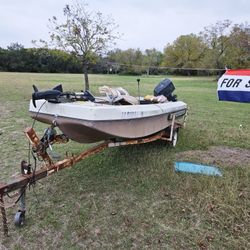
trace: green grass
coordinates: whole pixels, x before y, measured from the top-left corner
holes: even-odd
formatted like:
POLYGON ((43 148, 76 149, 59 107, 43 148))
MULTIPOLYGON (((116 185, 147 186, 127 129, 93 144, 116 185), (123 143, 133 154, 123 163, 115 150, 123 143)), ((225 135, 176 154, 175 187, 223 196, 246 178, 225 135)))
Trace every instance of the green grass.
MULTIPOLYGON (((181 249, 250 249, 250 243, 250 183, 250 117, 249 104, 222 102, 217 101, 215 80, 208 77, 170 77, 174 82, 178 98, 188 103, 189 109, 186 129, 181 130, 178 143, 174 149, 162 142, 108 149, 83 161, 70 169, 66 169, 36 184, 34 193, 31 188, 27 195, 27 225, 21 229, 16 229, 11 221, 18 207, 7 210, 11 237, 5 238, 0 235, 0 245, 10 249, 181 249), (173 171, 174 160, 184 160, 216 165, 224 172, 222 178, 186 174, 178 174, 173 171)), ((23 133, 24 128, 31 125, 32 121, 28 113, 28 104, 32 91, 31 84, 35 84, 41 89, 48 89, 61 82, 66 90, 82 90, 82 75, 74 74, 39 74, 17 73, 0 73, 0 123, 1 181, 9 180, 12 174, 19 171, 20 160, 27 159, 27 142, 23 133)), ((125 87, 131 94, 137 95, 136 77, 108 75, 90 75, 91 91, 97 93, 98 87, 104 85, 125 87)), ((151 94, 155 86, 164 76, 141 77, 141 91, 142 95, 151 94)), ((71 142, 66 145, 54 146, 58 152, 71 151, 77 153, 90 146, 71 142)), ((41 134, 46 126, 37 122, 35 128, 41 134)))

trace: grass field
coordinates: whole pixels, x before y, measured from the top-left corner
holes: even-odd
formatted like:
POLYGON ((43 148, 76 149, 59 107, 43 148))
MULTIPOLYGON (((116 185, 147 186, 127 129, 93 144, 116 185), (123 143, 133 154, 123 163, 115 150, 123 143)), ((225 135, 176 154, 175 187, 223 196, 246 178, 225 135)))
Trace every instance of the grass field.
MULTIPOLYGON (((176 148, 172 148, 162 142, 109 149, 87 159, 70 169, 66 169, 38 183, 27 194, 27 224, 21 229, 15 228, 12 221, 17 207, 8 210, 10 236, 5 238, 0 234, 0 249, 206 249, 250 249, 250 113, 249 104, 218 102, 216 94, 216 82, 213 78, 203 77, 170 77, 174 82, 178 98, 188 103, 189 107, 187 127, 181 130, 176 148), (174 173, 173 166, 175 159, 217 165, 223 172, 223 177, 212 177, 197 175, 174 173)), ((20 160, 27 159, 27 143, 22 130, 33 123, 27 111, 33 83, 41 89, 50 88, 61 82, 66 90, 82 90, 82 75, 60 74, 0 73, 0 147, 1 159, 0 164, 1 176, 0 181, 5 181, 19 171, 20 160)), ((132 94, 137 95, 136 77, 108 75, 90 75, 91 91, 97 93, 98 85, 123 86, 132 94)), ((142 95, 151 94, 155 86, 164 76, 141 77, 141 91, 142 95)), ((56 150, 61 153, 67 150, 77 153, 90 146, 70 142, 69 144, 58 146, 56 150)), ((45 126, 36 122, 35 129, 42 133, 45 126)))

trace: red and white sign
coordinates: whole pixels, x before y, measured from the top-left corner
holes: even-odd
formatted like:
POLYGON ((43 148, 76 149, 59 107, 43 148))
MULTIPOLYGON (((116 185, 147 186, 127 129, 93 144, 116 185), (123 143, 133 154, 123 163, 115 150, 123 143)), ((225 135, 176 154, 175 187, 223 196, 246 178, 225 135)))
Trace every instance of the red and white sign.
POLYGON ((243 70, 227 70, 218 81, 218 94, 219 100, 223 101, 227 101, 244 102, 250 103, 250 69, 247 69, 243 70))

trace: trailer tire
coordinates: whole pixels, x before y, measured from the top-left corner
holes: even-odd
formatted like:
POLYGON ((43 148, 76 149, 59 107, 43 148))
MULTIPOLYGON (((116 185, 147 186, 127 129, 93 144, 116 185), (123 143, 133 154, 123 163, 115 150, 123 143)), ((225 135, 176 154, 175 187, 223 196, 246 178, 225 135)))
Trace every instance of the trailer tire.
POLYGON ((15 214, 14 221, 15 226, 20 227, 24 226, 25 222, 25 212, 21 211, 19 211, 15 214))
POLYGON ((173 133, 172 139, 171 143, 172 147, 176 147, 176 146, 178 139, 178 130, 175 130, 173 133))

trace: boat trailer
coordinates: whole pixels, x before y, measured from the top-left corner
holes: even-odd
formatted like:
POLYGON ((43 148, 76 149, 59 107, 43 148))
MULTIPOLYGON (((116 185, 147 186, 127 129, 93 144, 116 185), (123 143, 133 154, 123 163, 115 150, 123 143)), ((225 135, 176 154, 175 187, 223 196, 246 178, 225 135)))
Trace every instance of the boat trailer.
POLYGON ((70 167, 90 156, 100 152, 109 147, 113 147, 129 145, 149 143, 158 140, 163 140, 171 142, 174 147, 176 145, 178 128, 185 126, 185 120, 183 125, 175 121, 175 115, 171 115, 172 122, 170 127, 153 135, 147 137, 136 139, 132 139, 120 141, 114 140, 105 141, 84 151, 77 155, 68 156, 67 153, 65 159, 54 162, 51 156, 47 153, 47 149, 52 147, 50 145, 61 143, 66 143, 70 140, 63 134, 57 135, 55 132, 55 125, 51 125, 45 132, 40 140, 34 129, 30 127, 25 129, 24 132, 30 144, 31 148, 30 152, 33 156, 35 162, 33 167, 28 161, 21 161, 21 173, 12 180, 6 183, 0 183, 0 207, 1 211, 4 235, 8 237, 8 225, 6 212, 6 208, 13 206, 19 202, 19 208, 14 218, 14 222, 16 226, 20 227, 25 224, 25 218, 26 204, 25 200, 27 188, 35 184, 37 181, 55 173, 62 169, 70 167), (10 206, 6 206, 4 200, 4 196, 8 196, 10 198, 18 197, 16 201, 10 206), (42 161, 40 168, 37 170, 37 160, 42 161), (11 196, 9 194, 17 190, 19 191, 11 196))

